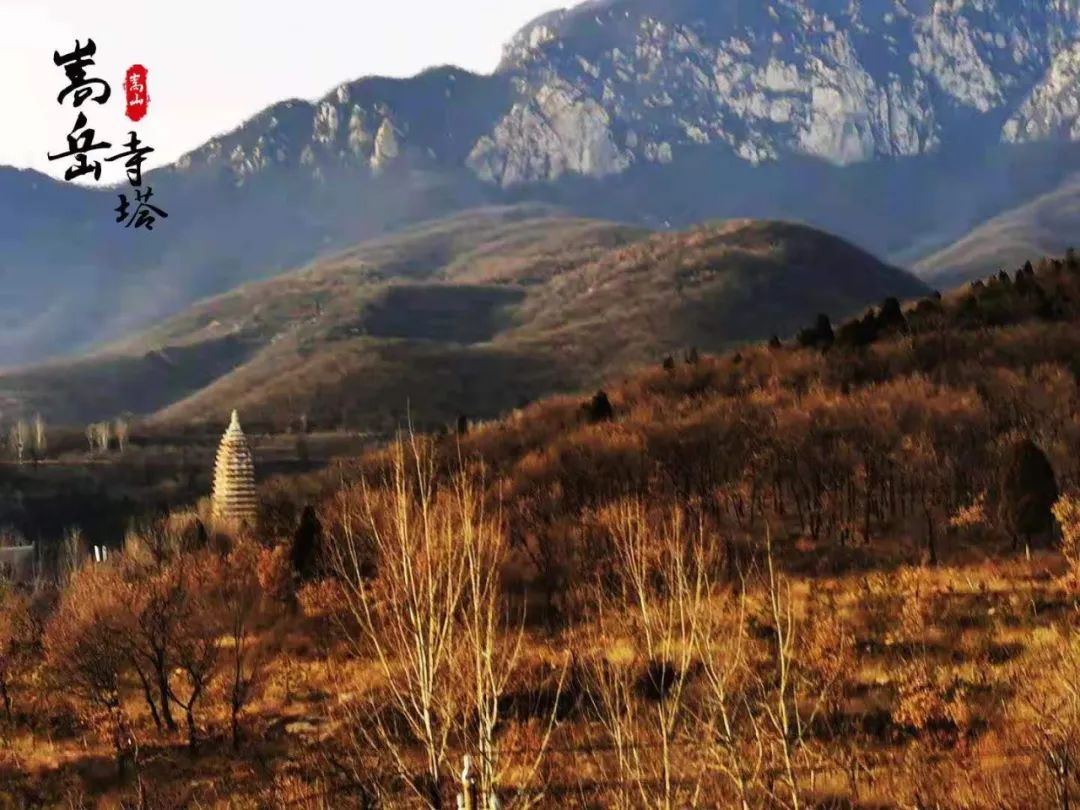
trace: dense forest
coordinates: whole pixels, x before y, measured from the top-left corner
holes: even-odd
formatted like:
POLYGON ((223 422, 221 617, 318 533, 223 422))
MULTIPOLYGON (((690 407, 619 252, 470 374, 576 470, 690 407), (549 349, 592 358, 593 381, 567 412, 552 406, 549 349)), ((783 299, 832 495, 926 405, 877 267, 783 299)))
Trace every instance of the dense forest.
POLYGON ((331 470, 273 478, 262 486, 259 526, 225 532, 202 507, 131 527, 122 553, 94 563, 71 537, 56 572, 27 587, 7 586, 0 602, 0 805, 78 807, 455 807, 663 807, 769 807, 1068 808, 1080 799, 1080 352, 1080 260, 1072 253, 909 303, 891 299, 842 324, 823 314, 794 337, 709 357, 692 348, 592 394, 545 399, 491 423, 458 422, 430 435, 403 429, 399 439, 331 470))

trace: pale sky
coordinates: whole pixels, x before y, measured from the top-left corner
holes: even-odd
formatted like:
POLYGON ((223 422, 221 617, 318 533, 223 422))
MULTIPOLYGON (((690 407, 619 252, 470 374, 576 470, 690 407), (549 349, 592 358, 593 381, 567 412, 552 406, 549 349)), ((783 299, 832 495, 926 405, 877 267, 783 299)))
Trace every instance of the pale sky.
MULTIPOLYGON (((501 46, 518 28, 546 11, 572 4, 572 0, 262 0, 170 0, 142 3, 82 0, 0 0, 0 76, 4 77, 0 110, 0 165, 31 167, 60 178, 69 160, 48 161, 46 153, 63 151, 77 114, 84 111, 98 138, 118 146, 134 128, 144 143, 157 149, 147 160, 146 169, 171 161, 215 135, 230 130, 267 105, 291 97, 315 99, 341 83, 367 75, 410 76, 432 65, 454 64, 476 72, 492 72, 501 55, 501 46), (113 95, 105 106, 87 101, 78 110, 57 104, 57 94, 68 84, 63 69, 52 64, 53 51, 68 53, 89 37, 97 44, 96 66, 87 73, 109 82, 113 95), (123 78, 128 65, 146 65, 151 102, 148 115, 135 126, 125 116, 123 78)), ((123 180, 121 163, 105 164, 102 183, 123 180)))

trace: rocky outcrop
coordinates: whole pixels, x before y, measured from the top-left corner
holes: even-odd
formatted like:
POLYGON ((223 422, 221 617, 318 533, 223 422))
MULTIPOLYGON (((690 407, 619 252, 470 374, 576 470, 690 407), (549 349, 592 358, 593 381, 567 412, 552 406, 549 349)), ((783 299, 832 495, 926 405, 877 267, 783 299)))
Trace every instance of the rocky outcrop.
POLYGON ((409 155, 455 171, 463 164, 482 181, 502 187, 554 181, 571 174, 600 178, 620 173, 637 164, 677 162, 683 153, 707 147, 756 164, 801 154, 839 165, 932 153, 948 142, 1011 142, 1061 137, 1079 139, 1080 10, 1073 0, 598 0, 543 16, 511 38, 496 76, 480 77, 445 67, 408 80, 367 79, 341 85, 316 103, 284 102, 183 160, 183 167, 224 163, 238 179, 296 163, 320 177, 343 165, 378 174, 404 156, 403 134, 407 133, 409 155))
POLYGON ((630 165, 633 155, 616 145, 608 112, 595 100, 587 97, 566 82, 556 81, 540 88, 533 98, 515 105, 509 114, 498 125, 492 135, 481 138, 466 162, 482 179, 507 186, 536 179, 555 180, 568 172, 598 177, 620 172, 630 165))
POLYGON ((370 164, 373 171, 378 172, 383 171, 400 156, 401 150, 395 129, 390 119, 384 119, 375 136, 373 152, 370 160, 370 164))
MULTIPOLYGON (((565 112, 584 108, 611 133, 632 132, 634 136, 619 145, 619 160, 569 170, 598 176, 640 161, 665 161, 687 148, 719 143, 753 164, 799 153, 840 165, 934 151, 947 141, 973 137, 970 128, 956 126, 955 121, 982 120, 985 127, 974 136, 997 141, 1002 113, 1017 108, 1055 60, 1062 45, 1078 37, 1080 10, 1067 0, 863 0, 840 3, 817 0, 785 0, 769 3, 734 0, 718 4, 679 0, 662 4, 641 0, 616 0, 546 15, 519 33, 506 47, 502 69, 521 74, 524 99, 479 143, 470 164, 481 178, 506 185, 552 178, 550 167, 585 149, 596 128, 556 138, 528 121, 527 111, 539 105, 557 81, 565 112)), ((1045 137, 1071 132, 1075 86, 1068 74, 1074 59, 1068 59, 1045 90, 1025 104, 1031 110, 1006 128, 1004 138, 1045 137)))
POLYGON ((1076 43, 1057 55, 1043 80, 1032 90, 1019 109, 1004 126, 1003 137, 1007 142, 1018 143, 1058 138, 1080 141, 1080 43, 1076 43))

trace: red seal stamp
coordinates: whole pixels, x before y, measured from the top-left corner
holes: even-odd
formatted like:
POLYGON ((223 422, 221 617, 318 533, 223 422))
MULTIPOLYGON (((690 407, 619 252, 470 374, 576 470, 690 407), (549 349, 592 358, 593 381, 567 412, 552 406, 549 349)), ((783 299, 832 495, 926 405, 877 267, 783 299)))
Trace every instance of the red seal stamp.
POLYGON ((126 98, 126 114, 129 119, 136 122, 142 119, 146 114, 150 98, 147 89, 147 69, 139 63, 128 68, 124 82, 126 98))

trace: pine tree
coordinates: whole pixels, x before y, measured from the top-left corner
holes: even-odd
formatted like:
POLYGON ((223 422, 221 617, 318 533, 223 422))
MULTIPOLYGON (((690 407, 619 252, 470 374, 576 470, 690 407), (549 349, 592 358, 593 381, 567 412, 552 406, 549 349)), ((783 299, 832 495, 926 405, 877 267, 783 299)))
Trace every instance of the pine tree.
POLYGON ((1043 451, 1028 438, 1015 445, 1006 465, 1002 482, 1002 505, 1004 521, 1014 540, 1014 547, 1021 536, 1028 548, 1032 538, 1047 532, 1053 527, 1053 506, 1059 495, 1056 479, 1052 466, 1043 451))
POLYGON ((303 512, 297 529, 294 535, 292 547, 292 561, 294 569, 301 579, 308 579, 316 572, 322 540, 322 526, 312 505, 307 505, 303 512))
POLYGON ((605 391, 601 390, 583 407, 590 422, 596 423, 614 420, 614 409, 605 391))
POLYGON ((814 327, 802 330, 798 336, 798 341, 803 347, 812 348, 817 348, 824 351, 831 347, 835 340, 835 335, 828 315, 820 313, 817 317, 814 327))
POLYGON ((906 333, 908 324, 899 301, 896 297, 889 297, 884 300, 878 319, 877 324, 879 330, 893 330, 906 333))
POLYGON ((1066 269, 1072 272, 1080 271, 1080 257, 1078 257, 1076 249, 1071 247, 1066 250, 1064 261, 1065 260, 1066 269))

